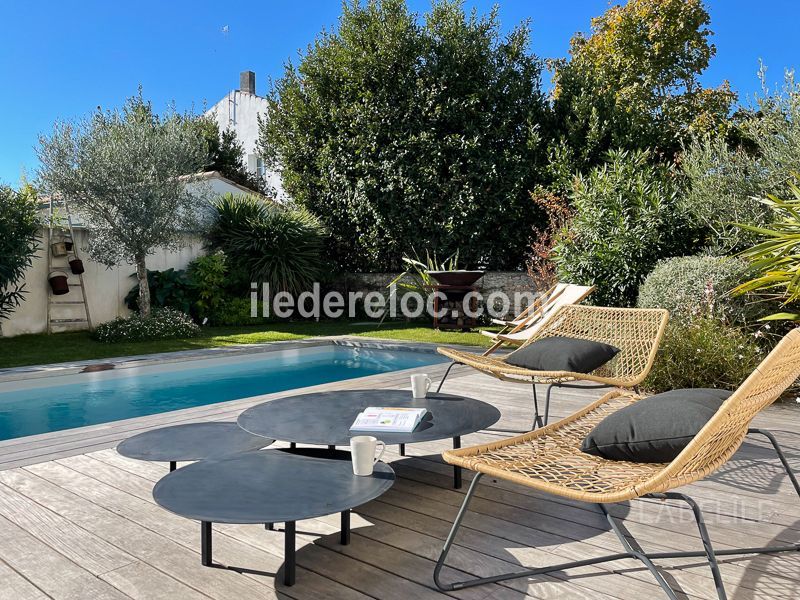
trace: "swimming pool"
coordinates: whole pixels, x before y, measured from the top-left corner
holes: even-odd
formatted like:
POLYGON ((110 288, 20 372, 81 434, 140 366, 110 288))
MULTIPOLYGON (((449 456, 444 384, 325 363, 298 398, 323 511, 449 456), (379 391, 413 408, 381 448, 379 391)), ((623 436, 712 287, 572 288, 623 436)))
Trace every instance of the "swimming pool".
POLYGON ((92 373, 84 373, 0 383, 0 440, 2 440, 199 406, 313 385, 440 363, 447 359, 434 353, 327 345, 320 346, 169 363, 92 373))

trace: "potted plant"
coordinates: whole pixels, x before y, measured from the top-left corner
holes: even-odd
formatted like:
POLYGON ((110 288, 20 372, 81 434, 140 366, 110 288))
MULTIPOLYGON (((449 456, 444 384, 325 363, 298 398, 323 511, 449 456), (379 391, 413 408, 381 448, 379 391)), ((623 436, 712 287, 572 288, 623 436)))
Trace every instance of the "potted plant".
POLYGON ((67 251, 69 252, 73 250, 74 244, 72 236, 69 234, 65 234, 63 238, 64 243, 67 251))
POLYGON ((53 295, 61 295, 69 293, 68 275, 64 271, 56 270, 49 272, 48 279, 53 295))
POLYGON ((79 259, 75 254, 71 254, 68 261, 71 269, 72 273, 78 275, 82 274, 85 270, 81 259, 79 259))

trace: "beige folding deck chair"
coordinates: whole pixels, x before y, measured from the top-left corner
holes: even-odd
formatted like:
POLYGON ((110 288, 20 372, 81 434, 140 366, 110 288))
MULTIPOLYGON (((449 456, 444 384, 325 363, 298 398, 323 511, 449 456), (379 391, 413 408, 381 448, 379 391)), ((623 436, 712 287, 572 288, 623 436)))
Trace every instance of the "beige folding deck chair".
POLYGON ((566 283, 558 283, 539 296, 533 303, 512 320, 508 321, 493 319, 493 323, 504 326, 499 333, 482 330, 481 334, 491 338, 494 343, 483 355, 489 355, 504 344, 519 345, 523 344, 542 327, 549 317, 561 307, 568 304, 579 304, 594 291, 595 286, 582 286, 566 283))
POLYGON ((640 463, 610 460, 581 452, 583 438, 602 420, 615 411, 639 401, 642 397, 620 390, 612 391, 584 409, 556 423, 520 436, 472 447, 446 451, 443 455, 446 462, 476 472, 434 570, 434 580, 438 588, 447 591, 522 577, 533 577, 556 571, 631 558, 639 559, 654 576, 668 597, 677 600, 677 596, 653 563, 655 559, 702 557, 709 562, 719 599, 725 600, 726 594, 717 562, 718 556, 800 551, 800 544, 719 550, 713 548, 700 508, 689 496, 672 490, 704 478, 724 465, 736 452, 748 434, 761 434, 770 441, 799 497, 800 485, 775 437, 769 431, 749 428, 752 419, 763 409, 769 406, 800 376, 800 327, 790 332, 726 401, 679 455, 669 463, 640 463), (448 584, 441 583, 440 573, 477 485, 483 474, 568 499, 597 504, 625 550, 621 553, 448 584), (693 512, 703 544, 703 551, 647 553, 610 513, 606 505, 639 498, 685 501, 693 512))
POLYGON ((439 393, 452 367, 458 364, 468 366, 500 380, 531 385, 533 394, 534 416, 532 429, 548 424, 551 391, 554 386, 573 387, 577 381, 590 382, 589 387, 609 387, 636 388, 650 372, 668 320, 668 311, 661 309, 647 309, 600 307, 569 304, 558 308, 521 347, 548 337, 567 337, 593 340, 617 347, 621 350, 611 361, 590 373, 558 372, 541 372, 508 364, 505 356, 486 356, 447 347, 438 347, 436 351, 452 360, 437 389, 439 393), (536 384, 547 384, 545 405, 543 415, 539 411, 536 384))

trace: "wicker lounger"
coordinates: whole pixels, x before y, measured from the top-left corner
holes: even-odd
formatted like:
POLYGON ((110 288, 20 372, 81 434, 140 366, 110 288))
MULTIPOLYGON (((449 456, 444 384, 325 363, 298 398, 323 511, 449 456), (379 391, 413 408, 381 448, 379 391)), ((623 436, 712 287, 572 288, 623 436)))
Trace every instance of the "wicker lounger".
POLYGON ((567 372, 541 372, 514 366, 507 363, 504 356, 487 356, 445 347, 436 348, 439 353, 453 360, 437 388, 439 392, 453 366, 459 364, 468 366, 500 380, 532 385, 534 404, 533 428, 547 424, 549 416, 550 395, 553 386, 568 386, 574 381, 590 381, 598 387, 636 388, 646 377, 651 369, 668 320, 668 311, 661 309, 643 309, 566 305, 559 309, 536 334, 525 343, 523 347, 547 337, 561 336, 594 340, 610 344, 621 350, 609 363, 588 374, 567 372), (543 417, 539 412, 536 384, 548 384, 543 417))
POLYGON ((677 598, 652 561, 661 558, 705 557, 711 568, 719 598, 727 598, 716 561, 716 556, 793 551, 800 550, 800 543, 784 546, 714 551, 699 508, 689 496, 671 490, 701 479, 716 471, 732 457, 749 433, 764 435, 772 444, 795 489, 800 497, 800 486, 774 436, 768 431, 748 428, 757 413, 775 401, 800 375, 800 327, 789 333, 723 405, 678 457, 669 463, 648 464, 608 460, 582 452, 579 448, 586 435, 606 416, 641 399, 635 394, 618 390, 610 392, 588 407, 558 422, 526 434, 488 444, 444 452, 446 462, 477 472, 462 505, 435 569, 434 579, 439 589, 450 590, 519 577, 528 577, 575 567, 630 558, 639 559, 655 577, 669 598, 677 598), (483 474, 512 482, 569 499, 598 504, 623 545, 624 552, 607 556, 452 584, 442 584, 440 572, 478 482, 483 474), (680 500, 688 503, 694 514, 704 547, 703 551, 647 554, 624 531, 604 505, 643 497, 680 500))

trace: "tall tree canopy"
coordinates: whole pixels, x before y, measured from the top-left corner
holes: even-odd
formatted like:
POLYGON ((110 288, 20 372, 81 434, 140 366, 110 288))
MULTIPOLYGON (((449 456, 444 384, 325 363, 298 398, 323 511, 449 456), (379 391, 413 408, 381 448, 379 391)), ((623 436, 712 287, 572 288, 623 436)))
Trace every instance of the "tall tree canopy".
POLYGON ((91 228, 87 249, 92 258, 110 267, 125 262, 136 265, 140 294, 139 307, 143 317, 150 315, 150 297, 145 259, 159 247, 177 248, 183 244, 186 231, 198 228, 198 199, 187 192, 183 176, 203 170, 207 160, 207 147, 195 129, 184 125, 191 117, 170 112, 162 116, 156 114, 140 94, 128 100, 122 110, 98 111, 89 118, 73 123, 56 123, 51 136, 41 136, 38 151, 40 166, 38 175, 42 190, 68 199, 70 203, 87 221, 91 228))
POLYGON ((717 50, 711 42, 710 17, 701 0, 630 0, 623 6, 612 6, 602 16, 592 19, 591 35, 578 34, 571 40, 570 59, 555 61, 554 111, 561 138, 557 153, 559 167, 567 173, 585 170, 601 162, 609 149, 652 149, 655 158, 671 160, 692 135, 717 131, 726 127, 729 110, 736 97, 726 82, 716 88, 705 88, 698 80, 717 50))
POLYGON ((204 140, 208 149, 208 163, 205 168, 210 171, 218 171, 225 177, 254 191, 264 191, 264 182, 248 171, 245 162, 245 150, 234 129, 226 129, 221 132, 217 121, 210 117, 204 115, 190 121, 189 124, 197 128, 200 135, 204 140))
POLYGON ((503 38, 500 33, 496 10, 486 16, 466 15, 460 1, 437 0, 423 19, 409 12, 403 0, 371 0, 345 4, 337 30, 320 34, 296 65, 288 64, 269 97, 269 119, 261 124, 260 144, 269 165, 282 171, 283 186, 296 201, 321 218, 332 237, 330 255, 342 269, 390 269, 399 267, 403 254, 424 248, 443 256, 458 250, 464 263, 492 268, 515 268, 522 265, 533 225, 542 216, 529 199, 528 191, 541 182, 546 144, 547 103, 540 87, 541 62, 529 52, 529 31, 525 23, 503 38))

